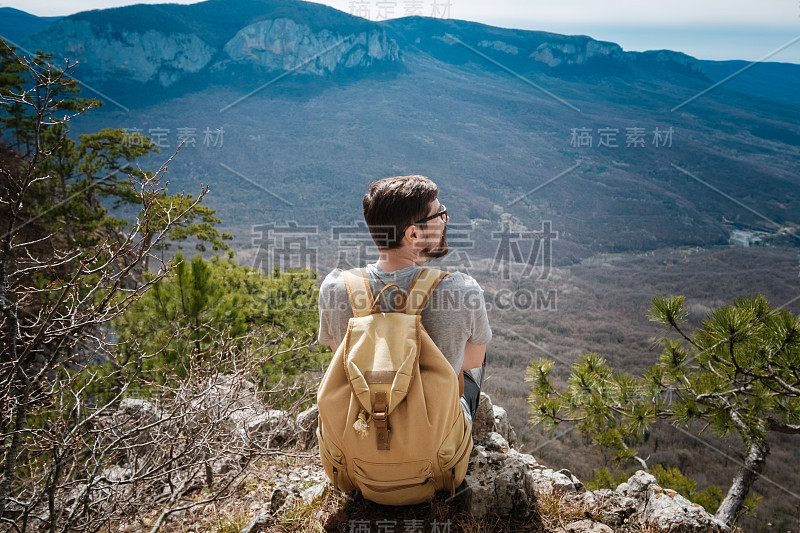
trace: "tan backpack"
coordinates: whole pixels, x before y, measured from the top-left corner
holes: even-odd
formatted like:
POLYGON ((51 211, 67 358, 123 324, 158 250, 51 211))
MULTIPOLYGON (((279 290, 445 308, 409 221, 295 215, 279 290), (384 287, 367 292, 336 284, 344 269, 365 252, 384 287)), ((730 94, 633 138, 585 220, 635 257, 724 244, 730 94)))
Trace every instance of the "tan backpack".
POLYGON ((344 278, 353 311, 346 334, 323 378, 318 391, 319 425, 317 430, 321 459, 327 475, 336 489, 346 493, 359 488, 366 499, 385 505, 407 505, 430 501, 437 490, 448 490, 453 494, 465 477, 472 445, 471 429, 460 404, 463 376, 459 380, 452 367, 422 326, 420 314, 434 288, 447 272, 422 268, 404 296, 397 284, 388 284, 373 300, 365 268, 344 271, 344 278), (397 287, 397 313, 380 313, 380 296, 391 286, 397 287))

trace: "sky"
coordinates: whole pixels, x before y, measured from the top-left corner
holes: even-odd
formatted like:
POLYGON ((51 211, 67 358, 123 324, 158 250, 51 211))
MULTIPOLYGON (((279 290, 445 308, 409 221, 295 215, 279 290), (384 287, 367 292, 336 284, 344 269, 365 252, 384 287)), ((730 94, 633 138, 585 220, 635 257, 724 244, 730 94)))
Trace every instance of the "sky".
MULTIPOLYGON (((596 39, 616 42, 629 51, 664 49, 677 50, 702 59, 728 60, 733 59, 778 61, 800 63, 800 0, 669 0, 662 2, 635 0, 612 0, 605 2, 594 0, 325 0, 320 2, 346 12, 377 20, 415 14, 474 21, 502 27, 588 35, 596 39)), ((61 16, 81 11, 141 3, 165 3, 158 0, 0 0, 0 7, 12 7, 40 16, 61 16)), ((194 4, 196 0, 178 0, 177 3, 194 4)))

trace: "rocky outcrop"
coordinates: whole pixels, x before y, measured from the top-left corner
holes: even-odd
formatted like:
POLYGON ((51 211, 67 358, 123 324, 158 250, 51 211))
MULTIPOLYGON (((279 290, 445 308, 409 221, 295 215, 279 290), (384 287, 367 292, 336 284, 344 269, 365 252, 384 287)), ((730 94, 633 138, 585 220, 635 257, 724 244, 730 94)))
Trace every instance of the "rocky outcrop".
POLYGON ((653 476, 643 471, 638 471, 625 483, 620 484, 616 490, 587 491, 579 480, 567 470, 554 470, 538 463, 534 457, 514 450, 506 438, 510 429, 505 416, 494 416, 495 411, 488 396, 482 393, 480 408, 475 417, 474 428, 475 448, 471 457, 468 474, 461 489, 468 510, 479 517, 494 513, 518 515, 533 511, 536 500, 551 500, 562 498, 594 516, 604 516, 605 525, 587 519, 567 526, 566 532, 594 532, 609 531, 609 526, 620 527, 626 524, 637 525, 659 532, 705 533, 724 530, 725 526, 717 521, 700 506, 690 502, 672 490, 660 488, 653 476))
MULTIPOLYGON (((473 425, 474 448, 466 477, 456 496, 464 510, 477 518, 493 515, 524 517, 537 512, 537 505, 543 502, 564 502, 584 518, 561 520, 564 524, 553 529, 554 533, 605 533, 613 531, 638 531, 700 533, 722 532, 726 528, 698 505, 690 502, 673 491, 660 487, 653 476, 643 471, 637 472, 614 490, 587 491, 579 479, 567 470, 555 470, 539 463, 532 455, 521 453, 513 448, 516 437, 504 409, 493 405, 489 396, 482 394, 473 425), (586 519, 585 516, 602 517, 602 521, 586 519)), ((307 505, 323 495, 328 485, 321 470, 310 472, 307 464, 281 474, 281 481, 273 484, 273 493, 259 517, 250 523, 251 529, 275 519, 275 510, 285 510, 294 503, 302 502, 307 505), (303 491, 297 485, 304 480, 303 491)), ((312 430, 315 426, 317 411, 315 406, 296 417, 297 437, 289 440, 302 448, 313 445, 312 430)))
POLYGON ((483 40, 478 43, 478 47, 491 49, 503 52, 508 54, 515 55, 519 54, 519 49, 517 46, 511 45, 502 41, 496 40, 491 41, 487 40, 483 40))
POLYGON ((288 19, 280 19, 259 21, 240 30, 224 47, 225 54, 233 61, 251 63, 270 70, 287 70, 296 69, 297 72, 316 75, 323 75, 334 72, 338 68, 356 68, 367 67, 378 61, 388 61, 393 62, 399 60, 399 48, 396 42, 388 38, 383 30, 375 30, 348 35, 342 35, 326 29, 316 32, 307 26, 288 19))
POLYGON ((569 42, 559 42, 555 43, 547 42, 540 44, 530 56, 533 60, 543 63, 551 67, 570 65, 582 65, 594 60, 601 59, 621 62, 625 59, 622 48, 614 43, 591 40, 581 41, 573 40, 569 42))
POLYGON ((161 86, 169 86, 185 75, 198 72, 208 65, 216 51, 195 34, 178 32, 166 34, 155 30, 140 32, 94 27, 89 21, 65 19, 56 23, 45 32, 36 36, 35 47, 53 52, 58 56, 67 57, 82 64, 81 68, 102 74, 103 79, 118 77, 141 82, 157 81, 161 86))
POLYGON ((489 396, 483 392, 473 423, 473 437, 475 445, 462 490, 465 506, 474 516, 481 517, 493 513, 521 515, 532 511, 535 498, 539 496, 582 491, 583 487, 579 480, 566 470, 554 471, 538 463, 532 455, 520 453, 512 447, 516 437, 504 409, 493 405, 489 396))
MULTIPOLYGON (((569 470, 555 470, 539 463, 532 455, 521 453, 514 448, 516 436, 505 411, 492 403, 488 395, 482 394, 473 425, 474 447, 465 481, 458 489, 456 503, 467 513, 479 518, 495 515, 542 521, 544 510, 565 505, 572 511, 564 518, 559 515, 556 526, 547 530, 556 533, 606 533, 610 531, 636 531, 702 533, 721 532, 726 528, 698 505, 690 502, 675 492, 659 486, 652 475, 640 470, 615 489, 588 491, 569 470)), ((291 454, 299 450, 313 450, 316 446, 317 406, 312 407, 295 416, 282 411, 268 409, 256 399, 255 385, 241 380, 235 383, 220 382, 194 401, 193 409, 212 417, 224 415, 220 429, 242 446, 262 445, 271 450, 281 448, 291 454)), ((330 488, 318 459, 311 459, 293 466, 283 463, 274 466, 267 486, 246 495, 242 505, 249 505, 252 518, 243 531, 257 532, 277 523, 281 515, 302 504, 308 506, 323 497, 330 488)), ((119 464, 102 472, 102 491, 124 491, 143 450, 152 450, 153 439, 147 431, 168 416, 146 400, 125 399, 110 419, 111 428, 131 441, 131 464, 119 464), (131 428, 139 428, 129 434, 131 428)), ((209 465, 210 476, 221 479, 239 472, 242 450, 216 457, 209 465)), ((70 497, 76 502, 83 497, 79 486, 70 497)), ((202 488, 195 479, 191 487, 202 488)))
POLYGON ((219 49, 194 33, 176 32, 166 33, 152 29, 138 31, 119 29, 109 25, 99 27, 86 20, 68 18, 57 22, 46 31, 31 37, 28 46, 53 52, 56 57, 66 57, 78 62, 82 73, 90 73, 96 79, 125 79, 140 82, 154 82, 164 87, 172 85, 189 75, 203 71, 219 72, 234 64, 246 64, 272 71, 290 71, 321 76, 342 69, 355 70, 383 62, 391 63, 400 61, 399 45, 380 28, 349 34, 330 29, 312 30, 308 25, 286 18, 261 20, 241 28, 219 49))

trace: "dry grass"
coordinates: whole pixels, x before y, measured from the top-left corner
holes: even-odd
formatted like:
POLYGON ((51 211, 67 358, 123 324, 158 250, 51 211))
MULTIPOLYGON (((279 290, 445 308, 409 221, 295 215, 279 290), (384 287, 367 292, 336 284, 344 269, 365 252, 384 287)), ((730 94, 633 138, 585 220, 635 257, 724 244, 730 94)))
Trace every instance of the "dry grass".
MULTIPOLYGON (((276 485, 275 481, 278 476, 297 466, 305 466, 322 471, 322 467, 315 453, 299 453, 286 452, 257 462, 250 466, 245 476, 219 501, 196 507, 174 514, 159 528, 159 533, 238 533, 264 509, 268 507, 276 485)), ((127 522, 118 524, 110 530, 122 533, 144 533, 150 531, 163 509, 156 507, 148 514, 134 518, 127 522)), ((191 495, 192 501, 202 501, 208 494, 204 488, 191 495)), ((299 481, 295 483, 299 490, 306 488, 309 482, 299 481)), ((293 530, 296 531, 316 531, 312 528, 293 530)))
POLYGON ((456 500, 450 501, 447 494, 438 494, 431 503, 411 506, 390 507, 376 504, 363 499, 357 492, 355 497, 338 495, 327 491, 320 499, 310 505, 299 505, 284 517, 281 523, 268 530, 270 533, 289 532, 329 531, 343 533, 357 530, 358 524, 369 524, 369 531, 392 531, 390 527, 381 530, 380 525, 394 525, 394 531, 403 531, 414 522, 423 528, 416 531, 442 531, 472 533, 495 533, 499 532, 520 533, 547 532, 537 518, 534 509, 531 518, 507 517, 491 516, 481 519, 474 518, 463 508, 463 504, 456 500))

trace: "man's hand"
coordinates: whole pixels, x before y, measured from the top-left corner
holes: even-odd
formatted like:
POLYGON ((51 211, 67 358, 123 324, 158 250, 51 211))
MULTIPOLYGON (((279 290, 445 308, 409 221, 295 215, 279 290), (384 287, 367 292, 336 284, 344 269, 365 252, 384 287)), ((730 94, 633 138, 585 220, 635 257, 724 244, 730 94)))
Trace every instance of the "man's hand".
POLYGON ((462 370, 468 370, 481 367, 485 356, 485 351, 486 345, 474 345, 467 342, 465 347, 464 356, 464 362, 462 366, 462 370))

